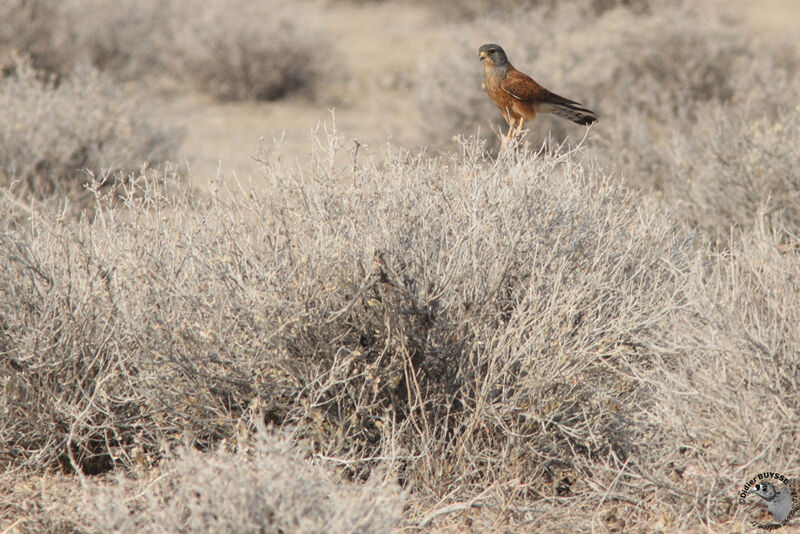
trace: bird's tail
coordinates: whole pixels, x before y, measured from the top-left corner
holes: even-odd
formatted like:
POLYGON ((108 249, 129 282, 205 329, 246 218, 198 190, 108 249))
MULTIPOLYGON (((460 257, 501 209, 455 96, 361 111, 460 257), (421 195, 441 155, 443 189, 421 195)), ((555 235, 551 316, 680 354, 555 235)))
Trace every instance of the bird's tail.
POLYGON ((589 125, 597 121, 598 119, 595 113, 589 109, 584 107, 580 103, 565 98, 555 94, 551 93, 546 97, 546 108, 542 110, 556 115, 582 125, 589 125))

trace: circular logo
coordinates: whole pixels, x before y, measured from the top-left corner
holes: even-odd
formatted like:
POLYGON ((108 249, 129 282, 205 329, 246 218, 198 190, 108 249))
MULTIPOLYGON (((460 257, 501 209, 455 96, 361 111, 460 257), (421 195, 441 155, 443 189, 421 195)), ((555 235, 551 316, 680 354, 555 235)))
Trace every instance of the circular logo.
POLYGON ((749 495, 756 495, 758 500, 765 503, 776 523, 760 523, 756 521, 751 521, 751 526, 765 530, 773 530, 778 529, 787 524, 796 514, 800 505, 800 494, 793 489, 794 485, 788 477, 776 472, 763 472, 748 480, 743 486, 739 496, 739 504, 746 504, 749 495))

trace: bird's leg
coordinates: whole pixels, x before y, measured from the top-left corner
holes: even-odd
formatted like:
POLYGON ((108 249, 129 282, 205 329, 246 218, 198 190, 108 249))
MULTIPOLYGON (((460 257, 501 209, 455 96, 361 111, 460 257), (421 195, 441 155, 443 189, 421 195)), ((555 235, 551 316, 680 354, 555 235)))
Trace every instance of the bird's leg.
MULTIPOLYGON (((522 136, 523 134, 524 118, 520 117, 519 125, 517 135, 522 136)), ((522 147, 527 149, 529 146, 529 140, 525 139, 522 143, 522 147)))
POLYGON ((504 145, 511 141, 513 138, 513 132, 514 130, 513 121, 509 123, 509 127, 504 139, 504 145))
POLYGON ((512 139, 515 126, 515 120, 511 116, 510 111, 507 107, 504 117, 506 120, 509 127, 507 132, 504 136, 501 142, 501 148, 504 148, 508 142, 512 139))
POLYGON ((524 118, 520 117, 519 123, 514 119, 510 119, 508 122, 509 126, 507 134, 504 137, 501 144, 501 148, 504 148, 508 143, 521 134, 524 121, 524 118))
POLYGON ((512 119, 509 123, 509 128, 508 135, 509 139, 516 137, 521 133, 524 120, 524 118, 520 116, 518 124, 516 119, 512 119))
POLYGON ((506 118, 509 125, 509 129, 506 133, 501 135, 502 131, 498 126, 498 137, 500 137, 501 144, 500 151, 504 150, 510 138, 511 126, 511 122, 509 122, 507 116, 506 118))

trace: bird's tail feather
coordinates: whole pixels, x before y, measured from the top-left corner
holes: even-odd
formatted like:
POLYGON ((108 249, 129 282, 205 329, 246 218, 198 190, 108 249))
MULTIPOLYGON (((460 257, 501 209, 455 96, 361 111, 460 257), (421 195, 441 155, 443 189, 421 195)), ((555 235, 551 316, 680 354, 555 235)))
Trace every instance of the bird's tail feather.
POLYGON ((558 116, 572 121, 578 124, 585 125, 589 125, 597 121, 597 117, 592 111, 582 107, 564 106, 556 106, 553 113, 558 116))
POLYGON ((548 112, 582 125, 589 125, 597 121, 598 119, 595 113, 589 109, 584 107, 579 103, 551 93, 547 99, 547 107, 546 112, 548 112))

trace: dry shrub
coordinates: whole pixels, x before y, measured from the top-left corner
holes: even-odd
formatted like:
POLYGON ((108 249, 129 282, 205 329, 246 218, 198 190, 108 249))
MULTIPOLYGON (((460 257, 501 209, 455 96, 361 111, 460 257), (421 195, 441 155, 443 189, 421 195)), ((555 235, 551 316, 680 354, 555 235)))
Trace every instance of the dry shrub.
POLYGON ((306 462, 290 441, 262 433, 251 443, 242 443, 238 452, 202 453, 192 449, 184 449, 144 477, 132 478, 118 477, 116 482, 96 486, 85 510, 88 522, 98 532, 129 533, 181 533, 185 532, 232 533, 270 533, 291 532, 314 533, 389 533, 400 520, 402 509, 402 499, 395 485, 383 486, 376 483, 357 485, 334 481, 331 474, 306 462))
POLYGON ((70 55, 73 61, 87 59, 97 68, 125 80, 135 79, 144 76, 161 74, 164 70, 164 57, 171 54, 169 19, 165 16, 168 12, 168 3, 158 0, 119 0, 112 2, 104 0, 68 0, 60 2, 65 29, 69 36, 70 55))
MULTIPOLYGON (((577 166, 571 157, 526 156, 492 163, 479 160, 479 146, 467 145, 465 158, 447 162, 412 159, 404 165, 389 165, 378 182, 368 172, 355 177, 355 187, 338 192, 324 174, 317 184, 287 195, 286 226, 306 228, 291 239, 299 250, 318 250, 326 256, 297 257, 298 269, 313 269, 294 290, 305 294, 292 315, 306 318, 284 338, 285 350, 293 357, 300 384, 314 384, 288 414, 303 435, 313 437, 324 455, 346 459, 345 467, 356 476, 366 476, 372 464, 390 448, 402 450, 401 479, 419 495, 439 495, 442 487, 452 488, 449 500, 470 495, 469 487, 495 485, 519 496, 581 494, 587 489, 576 475, 589 463, 602 479, 600 465, 642 457, 643 436, 655 431, 639 409, 648 404, 648 388, 627 379, 620 367, 647 365, 648 355, 660 345, 658 324, 669 323, 679 285, 674 269, 685 263, 693 248, 670 224, 638 203, 617 184, 607 182, 590 164, 577 166), (371 217, 352 217, 353 213, 370 213, 371 217)), ((282 180, 278 191, 289 192, 293 185, 282 180)))
POLYGON ((336 75, 336 55, 322 28, 312 22, 321 15, 317 4, 308 2, 288 4, 277 0, 239 0, 223 3, 207 0, 200 2, 189 0, 108 2, 103 0, 0 0, 0 60, 5 67, 11 64, 10 55, 14 50, 32 56, 34 67, 61 75, 69 74, 76 63, 87 61, 121 79, 136 79, 148 75, 186 78, 211 94, 224 99, 274 99, 295 93, 315 94, 322 82, 336 75))
POLYGON ((779 215, 783 223, 796 234, 800 228, 800 143, 800 107, 780 109, 774 115, 765 113, 763 105, 749 105, 733 111, 730 106, 710 105, 705 115, 687 135, 677 136, 674 142, 674 158, 670 167, 672 180, 665 185, 665 195, 672 201, 676 201, 679 213, 720 241, 727 243, 730 236, 729 226, 734 225, 749 229, 757 222, 760 212, 765 211, 768 216, 779 215))
POLYGON ((331 43, 322 30, 311 22, 320 16, 317 5, 305 2, 288 3, 277 0, 260 1, 240 0, 222 3, 213 1, 173 0, 171 18, 174 25, 174 47, 167 60, 170 66, 204 90, 222 99, 275 99, 298 93, 312 94, 319 89, 320 82, 332 75, 336 59, 331 43))
POLYGON ((132 184, 145 195, 129 195, 125 207, 101 207, 92 220, 59 219, 56 214, 39 213, 23 228, 8 218, 3 224, 3 397, 7 411, 0 428, 5 465, 41 469, 56 465, 93 472, 157 461, 161 444, 188 433, 204 448, 233 435, 253 414, 277 425, 290 425, 295 436, 310 440, 318 454, 335 459, 350 478, 367 479, 380 464, 414 493, 418 509, 492 489, 490 500, 509 490, 515 502, 560 495, 591 496, 593 484, 610 484, 616 469, 650 464, 659 452, 652 442, 658 430, 641 409, 651 403, 650 385, 630 379, 625 368, 648 368, 650 356, 661 351, 663 329, 679 305, 680 271, 693 253, 690 243, 665 220, 571 154, 483 161, 478 146, 465 144, 465 156, 443 161, 393 154, 381 170, 369 165, 338 168, 333 155, 315 159, 309 174, 299 175, 274 157, 266 167, 277 188, 270 197, 236 191, 204 201, 190 196, 161 197, 153 183, 132 184))
POLYGON ((23 534, 49 533, 56 534, 76 534, 87 529, 79 527, 85 524, 82 504, 88 501, 82 489, 79 481, 74 476, 61 473, 25 473, 0 471, 0 528, 4 533, 23 534))
MULTIPOLYGON (((797 193, 800 186, 799 161, 796 139, 798 131, 797 99, 800 95, 800 56, 796 47, 772 48, 758 45, 743 38, 743 32, 723 19, 712 17, 688 37, 676 32, 653 44, 653 50, 669 50, 672 54, 654 54, 659 60, 648 59, 645 69, 630 69, 638 75, 639 95, 629 89, 636 83, 625 83, 625 75, 621 69, 598 92, 634 104, 627 108, 617 107, 610 119, 615 122, 610 129, 599 129, 593 152, 607 168, 623 174, 629 183, 646 190, 655 190, 662 203, 720 242, 727 243, 732 223, 749 229, 761 208, 783 213, 786 224, 796 227, 800 221, 796 207, 797 193)), ((658 35, 657 27, 674 28, 682 22, 674 17, 669 23, 649 28, 652 35, 658 35)))
MULTIPOLYGON (((568 56, 561 70, 597 99, 601 120, 609 126, 597 128, 594 137, 594 152, 605 168, 624 174, 628 182, 642 188, 666 192, 668 205, 673 205, 677 197, 672 196, 676 177, 674 145, 676 138, 697 147, 700 153, 715 150, 701 130, 722 129, 727 123, 714 124, 716 118, 746 116, 752 120, 761 113, 774 117, 779 111, 793 108, 800 89, 797 49, 764 46, 749 39, 741 24, 716 12, 688 5, 661 8, 645 15, 636 15, 624 10, 609 11, 597 21, 598 30, 581 40, 569 31, 564 44, 569 52, 555 57, 568 56)), ((739 133, 735 128, 725 134, 734 137, 739 133)))
POLYGON ((157 163, 165 160, 175 148, 179 140, 174 132, 159 127, 141 117, 135 101, 125 96, 117 86, 103 74, 85 65, 57 83, 45 74, 33 69, 28 61, 17 59, 13 74, 0 80, 0 185, 12 184, 18 195, 41 198, 59 194, 80 192, 90 180, 89 172, 99 175, 111 175, 140 167, 145 162, 157 163))
POLYGON ((58 2, 51 0, 0 0, 0 64, 4 71, 14 68, 13 52, 17 51, 31 57, 35 68, 52 72, 59 72, 65 62, 63 35, 54 28, 60 18, 56 14, 58 2))
POLYGON ((675 332, 676 346, 680 347, 677 365, 661 369, 657 379, 660 399, 655 405, 651 417, 675 428, 686 425, 681 438, 670 451, 665 451, 664 464, 673 467, 672 481, 683 486, 691 479, 703 487, 711 505, 725 511, 735 521, 756 516, 762 506, 736 506, 736 495, 746 480, 763 471, 787 472, 792 479, 799 475, 794 454, 800 440, 795 422, 800 416, 800 383, 800 330, 796 329, 800 316, 800 238, 786 232, 777 219, 770 220, 761 215, 750 230, 736 233, 728 250, 709 254, 690 273, 692 288, 688 294, 685 321, 675 332))
POLYGON ((80 480, 75 476, 53 473, 37 476, 0 474, 0 494, 4 495, 0 512, 0 529, 12 526, 9 532, 97 533, 236 532, 328 532, 357 533, 390 532, 401 520, 403 497, 395 482, 372 481, 362 485, 338 481, 333 472, 306 460, 307 452, 285 438, 265 432, 261 426, 255 434, 240 433, 234 442, 213 452, 203 452, 184 446, 165 452, 165 459, 156 467, 145 469, 141 465, 129 472, 80 480))
MULTIPOLYGON (((620 6, 639 11, 648 10, 654 0, 560 0, 528 0, 524 1, 504 0, 443 0, 435 3, 436 9, 451 19, 455 17, 461 19, 473 19, 487 16, 514 17, 525 11, 542 8, 551 9, 569 2, 580 6, 593 14, 599 14, 607 10, 620 6)), ((661 0, 660 4, 670 0, 661 0)))
POLYGON ((233 531, 260 516, 253 503, 268 499, 254 481, 270 474, 254 466, 274 464, 238 447, 258 420, 281 428, 348 479, 381 484, 397 479, 407 492, 404 522, 430 528, 456 528, 465 516, 479 529, 586 530, 592 525, 635 532, 655 523, 672 532, 740 520, 747 511, 733 508, 744 466, 792 470, 781 452, 798 446, 788 422, 798 418, 795 381, 800 343, 794 328, 800 296, 798 238, 764 225, 737 238, 728 252, 707 252, 664 215, 603 174, 582 151, 544 155, 510 151, 498 160, 483 159, 483 147, 468 141, 457 156, 434 159, 391 152, 380 167, 354 158, 343 164, 341 141, 332 136, 304 170, 272 153, 263 165, 273 191, 214 190, 204 199, 188 192, 163 194, 163 177, 141 176, 122 192, 124 207, 98 198, 96 216, 78 221, 39 209, 21 226, 10 197, 2 196, 0 244, 0 377, 0 459, 9 474, 23 468, 40 472, 56 466, 92 474, 126 466, 133 473, 162 468, 168 445, 189 439, 203 450, 227 442, 235 455, 186 456, 163 466, 165 477, 120 482, 99 501, 110 529, 169 524, 189 529, 224 528, 228 509, 233 531), (153 498, 123 501, 144 491, 153 498))
POLYGON ((88 61, 98 68, 125 79, 132 79, 145 74, 157 67, 162 49, 168 48, 165 38, 168 33, 162 9, 164 4, 155 0, 132 0, 112 2, 101 0, 1 0, 0 5, 0 63, 6 68, 13 68, 13 52, 31 57, 34 68, 53 74, 68 75, 77 63, 88 61))

